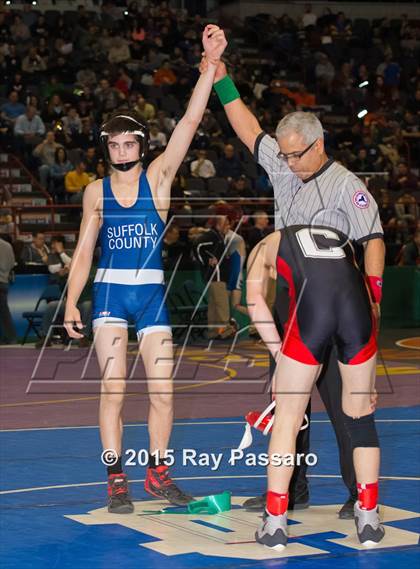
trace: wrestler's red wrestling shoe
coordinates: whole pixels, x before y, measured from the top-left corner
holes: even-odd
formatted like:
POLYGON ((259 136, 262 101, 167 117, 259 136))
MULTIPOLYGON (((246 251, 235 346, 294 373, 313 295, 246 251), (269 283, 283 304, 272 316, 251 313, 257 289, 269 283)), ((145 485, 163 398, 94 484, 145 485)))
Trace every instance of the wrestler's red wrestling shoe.
POLYGON ((192 496, 185 493, 181 490, 169 476, 169 468, 165 465, 160 465, 156 467, 148 467, 144 487, 146 492, 157 498, 165 499, 173 505, 182 506, 186 505, 194 499, 192 496))
POLYGON ((114 513, 125 514, 134 512, 134 507, 129 493, 127 475, 123 473, 118 474, 110 474, 108 477, 108 513, 114 513))

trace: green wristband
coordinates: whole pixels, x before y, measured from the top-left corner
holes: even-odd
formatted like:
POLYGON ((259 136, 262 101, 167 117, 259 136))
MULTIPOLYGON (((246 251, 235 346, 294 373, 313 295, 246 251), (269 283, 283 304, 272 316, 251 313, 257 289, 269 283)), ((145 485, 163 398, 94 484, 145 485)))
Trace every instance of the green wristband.
POLYGON ((241 97, 232 79, 227 75, 225 77, 218 81, 214 84, 214 88, 223 106, 241 97))

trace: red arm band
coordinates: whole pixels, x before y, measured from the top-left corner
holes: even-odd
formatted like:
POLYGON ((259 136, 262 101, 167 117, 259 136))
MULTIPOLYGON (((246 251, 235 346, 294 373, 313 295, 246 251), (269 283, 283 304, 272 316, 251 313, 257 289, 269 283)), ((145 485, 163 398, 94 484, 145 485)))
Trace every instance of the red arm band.
POLYGON ((383 280, 381 277, 373 276, 367 276, 367 283, 373 299, 375 303, 380 303, 382 299, 382 292, 383 280))

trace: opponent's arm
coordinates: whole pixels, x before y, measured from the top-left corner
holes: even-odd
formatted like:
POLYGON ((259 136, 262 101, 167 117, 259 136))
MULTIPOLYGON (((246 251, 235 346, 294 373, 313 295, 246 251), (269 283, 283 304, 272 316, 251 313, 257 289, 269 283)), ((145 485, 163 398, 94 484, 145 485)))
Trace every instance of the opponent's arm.
POLYGON ((215 89, 224 107, 226 114, 231 125, 239 138, 248 148, 253 155, 254 152, 256 139, 262 130, 257 119, 240 98, 240 95, 227 73, 226 67, 223 62, 219 62, 215 77, 215 89))
MULTIPOLYGON (((380 310, 380 304, 382 297, 382 279, 385 263, 385 245, 383 239, 379 238, 375 238, 364 243, 364 264, 367 281, 373 302, 372 307, 377 320, 377 325, 379 328, 380 310)), ((376 408, 378 397, 377 391, 374 386, 371 396, 371 412, 374 412, 376 408)))
POLYGON ((364 258, 365 272, 372 297, 375 303, 380 304, 382 296, 382 279, 385 263, 385 245, 383 239, 379 238, 375 238, 367 241, 365 245, 364 258))
POLYGON ((186 111, 184 115, 177 125, 172 134, 165 150, 149 167, 150 177, 157 176, 158 180, 156 187, 161 187, 163 181, 165 186, 170 186, 175 176, 177 171, 185 156, 197 129, 202 119, 212 88, 218 62, 227 44, 223 30, 214 25, 207 25, 203 33, 203 44, 208 61, 207 69, 201 74, 194 89, 186 111))
POLYGON ((275 232, 264 239, 254 247, 249 256, 247 267, 247 302, 249 315, 262 339, 277 362, 282 343, 270 310, 267 305, 265 298, 266 294, 268 281, 272 268, 276 266, 276 256, 280 241, 280 232, 275 232))
POLYGON ((73 338, 82 338, 82 335, 74 331, 73 325, 82 330, 83 326, 80 317, 80 313, 77 307, 77 303, 88 279, 92 262, 93 255, 100 227, 100 218, 98 204, 99 189, 101 189, 102 180, 96 180, 86 187, 83 198, 83 215, 80 228, 79 238, 70 266, 68 281, 67 297, 64 324, 69 336, 73 338))

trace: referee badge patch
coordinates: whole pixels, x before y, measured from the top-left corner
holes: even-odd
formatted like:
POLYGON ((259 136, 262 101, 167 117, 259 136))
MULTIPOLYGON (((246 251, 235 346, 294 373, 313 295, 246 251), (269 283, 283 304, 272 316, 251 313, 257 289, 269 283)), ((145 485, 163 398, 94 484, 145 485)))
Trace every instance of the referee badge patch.
POLYGON ((353 196, 353 203, 359 208, 364 209, 368 207, 369 207, 369 198, 366 192, 362 191, 357 191, 353 196))

